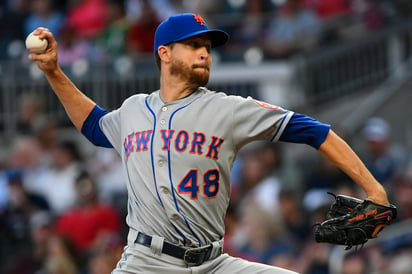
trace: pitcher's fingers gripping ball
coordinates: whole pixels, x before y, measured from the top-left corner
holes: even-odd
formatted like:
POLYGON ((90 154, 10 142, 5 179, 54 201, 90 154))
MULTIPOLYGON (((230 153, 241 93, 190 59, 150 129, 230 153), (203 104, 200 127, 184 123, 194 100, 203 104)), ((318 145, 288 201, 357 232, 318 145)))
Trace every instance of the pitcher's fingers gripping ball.
POLYGON ((25 42, 26 47, 31 53, 38 54, 44 53, 47 48, 48 44, 48 43, 47 39, 41 38, 33 32, 29 34, 26 39, 25 42))
POLYGON ((341 245, 346 245, 346 250, 358 245, 362 245, 372 238, 376 238, 379 232, 396 218, 397 210, 394 205, 387 206, 375 203, 369 200, 360 200, 352 197, 341 195, 335 196, 335 202, 331 207, 327 215, 328 219, 319 225, 315 232, 315 238, 317 242, 324 242, 341 245))

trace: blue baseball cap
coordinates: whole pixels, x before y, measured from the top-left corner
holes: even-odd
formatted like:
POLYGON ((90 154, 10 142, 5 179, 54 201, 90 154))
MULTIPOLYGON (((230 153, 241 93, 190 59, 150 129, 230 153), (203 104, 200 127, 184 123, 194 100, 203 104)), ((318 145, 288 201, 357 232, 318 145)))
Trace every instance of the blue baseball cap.
POLYGON ((160 45, 166 45, 170 43, 175 42, 181 41, 188 38, 207 33, 210 37, 212 45, 212 48, 225 44, 229 38, 229 35, 224 31, 216 29, 209 29, 206 23, 203 18, 199 15, 194 14, 190 13, 184 13, 182 14, 174 15, 163 21, 158 27, 155 33, 154 46, 154 52, 156 53, 160 45))

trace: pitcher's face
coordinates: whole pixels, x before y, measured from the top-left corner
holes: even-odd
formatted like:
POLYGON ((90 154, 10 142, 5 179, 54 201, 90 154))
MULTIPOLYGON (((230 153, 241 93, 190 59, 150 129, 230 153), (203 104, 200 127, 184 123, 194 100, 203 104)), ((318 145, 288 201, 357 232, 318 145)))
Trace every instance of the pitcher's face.
POLYGON ((175 43, 172 49, 172 61, 170 69, 170 75, 179 76, 183 81, 187 81, 189 85, 200 86, 205 86, 208 82, 210 74, 210 68, 212 59, 210 54, 211 42, 206 36, 197 36, 175 43))

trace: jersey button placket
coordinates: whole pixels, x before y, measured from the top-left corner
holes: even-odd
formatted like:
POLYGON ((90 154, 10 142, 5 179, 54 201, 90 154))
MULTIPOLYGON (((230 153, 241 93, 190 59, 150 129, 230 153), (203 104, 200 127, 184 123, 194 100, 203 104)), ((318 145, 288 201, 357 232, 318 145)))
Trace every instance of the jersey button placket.
MULTIPOLYGON (((165 127, 166 123, 166 120, 163 118, 161 118, 160 121, 160 125, 161 127, 165 127)), ((163 113, 167 111, 168 109, 168 107, 167 106, 163 106, 161 109, 161 113, 162 111, 163 113)), ((161 117, 164 115, 160 114, 160 118, 161 117)))
MULTIPOLYGON (((165 203, 165 209, 169 218, 173 223, 176 222, 180 221, 181 219, 180 215, 176 212, 171 194, 171 190, 167 187, 163 186, 159 188, 163 197, 164 201, 169 201, 165 203)), ((160 112, 158 117, 159 119, 159 123, 161 128, 165 128, 167 124, 167 115, 168 107, 165 106, 161 107, 160 112)), ((158 167, 162 169, 167 166, 167 160, 163 157, 165 157, 165 155, 161 156, 159 157, 160 158, 157 162, 158 167)))
POLYGON ((179 214, 175 213, 176 214, 172 214, 171 219, 174 221, 176 221, 180 219, 180 218, 179 214))
POLYGON ((161 190, 163 194, 168 195, 170 193, 169 189, 165 187, 161 187, 161 190))

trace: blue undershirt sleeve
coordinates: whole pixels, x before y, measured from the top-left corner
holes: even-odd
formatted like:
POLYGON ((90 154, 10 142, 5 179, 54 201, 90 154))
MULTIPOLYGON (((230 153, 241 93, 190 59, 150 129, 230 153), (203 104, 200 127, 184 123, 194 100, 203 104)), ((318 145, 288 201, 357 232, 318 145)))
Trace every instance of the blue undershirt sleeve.
POLYGON ((292 117, 285 128, 279 140, 282 141, 294 143, 300 143, 307 144, 317 149, 318 149, 325 140, 328 134, 330 129, 330 125, 322 123, 308 116, 299 113, 295 113, 292 117))
POLYGON ((98 146, 109 148, 113 148, 113 146, 112 145, 103 132, 100 127, 99 124, 100 119, 106 114, 107 114, 107 111, 96 105, 85 120, 81 129, 81 133, 91 142, 95 145, 98 146))

